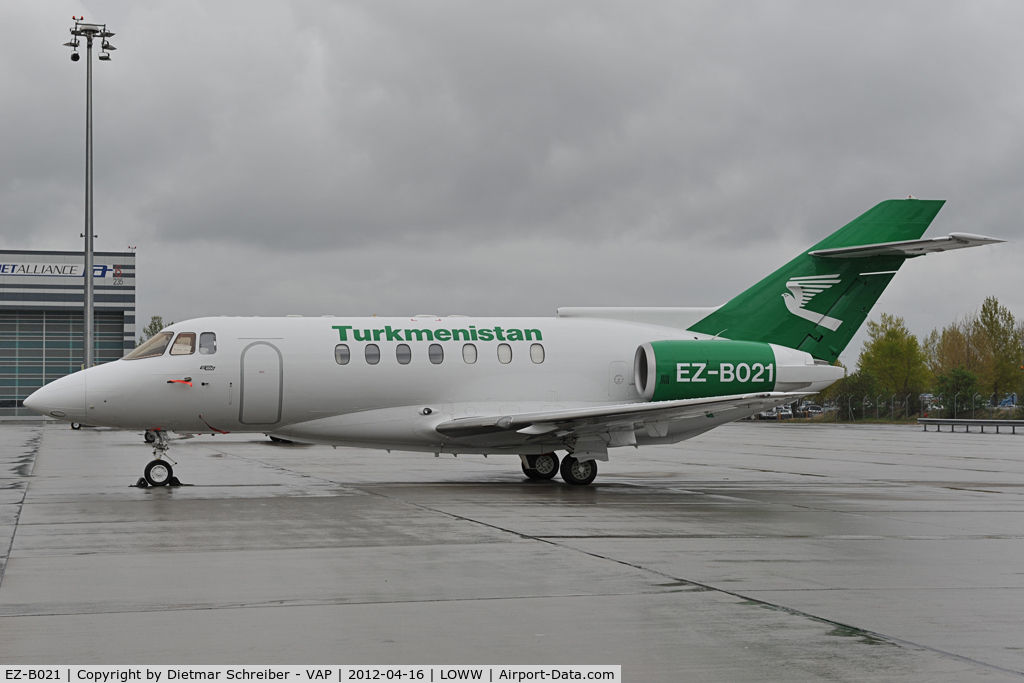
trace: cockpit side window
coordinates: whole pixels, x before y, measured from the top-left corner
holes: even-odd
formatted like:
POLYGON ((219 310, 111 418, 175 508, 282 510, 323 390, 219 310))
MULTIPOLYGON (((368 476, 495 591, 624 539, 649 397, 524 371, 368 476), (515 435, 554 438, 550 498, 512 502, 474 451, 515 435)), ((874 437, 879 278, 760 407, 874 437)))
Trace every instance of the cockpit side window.
POLYGON ((199 349, 200 354, 209 355, 216 353, 217 345, 216 334, 212 332, 204 332, 200 334, 199 349))
POLYGON ((132 351, 123 358, 126 360, 131 360, 162 356, 174 334, 170 332, 162 332, 155 335, 132 351))
POLYGON ((172 346, 170 351, 170 355, 190 355, 195 352, 196 342, 196 333, 179 333, 172 346))

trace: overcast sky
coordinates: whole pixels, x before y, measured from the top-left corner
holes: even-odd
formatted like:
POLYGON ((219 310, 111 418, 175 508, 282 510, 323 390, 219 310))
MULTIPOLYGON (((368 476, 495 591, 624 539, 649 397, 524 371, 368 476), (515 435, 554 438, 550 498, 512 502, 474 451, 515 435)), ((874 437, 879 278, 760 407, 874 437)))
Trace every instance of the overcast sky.
MULTIPOLYGON (((85 62, 71 63, 65 43, 73 14, 107 24, 116 34, 112 62, 94 64, 97 250, 138 249, 138 315, 180 320, 203 315, 364 314, 552 315, 559 305, 712 305, 722 303, 882 199, 911 196, 949 200, 926 235, 965 230, 1015 240, 1012 244, 916 259, 906 264, 873 311, 901 315, 919 335, 964 314, 993 294, 1024 318, 1024 58, 1024 2, 547 2, 127 1, 4 0, 0 7, 5 33, 0 56, 0 248, 80 250, 83 215, 85 62)), ((842 357, 855 361, 861 334, 842 357)))

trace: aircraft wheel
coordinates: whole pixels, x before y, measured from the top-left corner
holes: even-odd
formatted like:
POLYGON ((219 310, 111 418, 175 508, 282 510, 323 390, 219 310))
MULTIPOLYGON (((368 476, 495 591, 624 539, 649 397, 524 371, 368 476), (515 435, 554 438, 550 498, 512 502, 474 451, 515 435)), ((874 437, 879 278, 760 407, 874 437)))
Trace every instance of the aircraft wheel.
POLYGON ((81 429, 81 423, 73 422, 72 421, 71 426, 72 430, 77 430, 81 429))
POLYGON ((526 464, 522 464, 522 468, 525 475, 531 479, 540 480, 547 480, 551 479, 558 473, 559 465, 559 457, 554 453, 548 453, 535 456, 527 456, 527 460, 534 466, 529 468, 526 464))
POLYGON ((534 471, 539 479, 552 479, 558 473, 559 467, 559 457, 554 453, 546 453, 537 456, 534 463, 534 471))
POLYGON ((579 461, 571 455, 567 455, 561 462, 560 470, 563 481, 568 484, 573 485, 588 485, 593 482, 597 475, 597 464, 595 460, 591 460, 583 462, 579 461))
POLYGON ((147 443, 154 443, 157 438, 155 432, 151 430, 146 430, 144 437, 144 441, 147 443))
POLYGON ((161 459, 157 459, 148 463, 144 471, 144 476, 148 484, 153 487, 157 487, 166 486, 169 482, 173 475, 173 469, 169 462, 161 459))
POLYGON ((529 468, 524 464, 522 466, 523 473, 529 478, 533 480, 539 480, 543 478, 537 471, 537 469, 529 468))

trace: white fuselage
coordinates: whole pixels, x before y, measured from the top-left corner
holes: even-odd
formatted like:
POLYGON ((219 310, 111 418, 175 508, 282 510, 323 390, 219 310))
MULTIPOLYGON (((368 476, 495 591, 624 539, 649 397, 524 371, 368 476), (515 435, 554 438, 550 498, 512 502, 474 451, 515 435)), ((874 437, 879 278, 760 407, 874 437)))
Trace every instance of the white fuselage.
MULTIPOLYGON (((173 347, 157 357, 122 360, 78 372, 48 385, 32 396, 29 406, 71 421, 139 430, 158 429, 183 433, 261 432, 309 442, 440 452, 531 452, 523 445, 508 448, 464 440, 450 441, 433 429, 442 422, 470 416, 502 415, 641 402, 634 382, 633 361, 639 344, 664 339, 705 339, 709 337, 677 328, 615 320, 578 318, 510 318, 425 317, 403 318, 270 318, 213 317, 183 321, 166 329, 173 333, 215 334, 215 351, 172 355, 173 347), (379 351, 378 363, 367 362, 367 346, 373 344, 379 351), (400 343, 408 346, 408 363, 400 363, 400 343), (439 345, 444 357, 431 356, 430 344, 439 345)), ((676 424, 666 436, 637 434, 638 443, 675 442, 750 413, 732 410, 688 426, 676 424)), ((794 366, 813 366, 810 355, 786 349, 794 366)), ((794 384, 791 389, 815 391, 834 381, 834 375, 822 382, 794 384)), ((779 382, 786 383, 785 370, 780 359, 779 382)))

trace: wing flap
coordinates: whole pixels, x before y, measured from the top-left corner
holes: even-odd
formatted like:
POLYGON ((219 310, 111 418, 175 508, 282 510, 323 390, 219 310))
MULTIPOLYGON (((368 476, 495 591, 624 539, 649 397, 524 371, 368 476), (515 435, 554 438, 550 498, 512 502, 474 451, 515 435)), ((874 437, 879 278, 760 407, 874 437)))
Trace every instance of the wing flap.
POLYGON ((590 408, 570 409, 518 414, 460 418, 438 424, 434 429, 440 434, 453 438, 465 438, 489 434, 518 433, 528 437, 532 436, 543 437, 555 432, 557 436, 595 434, 617 429, 645 428, 650 433, 665 435, 667 422, 708 415, 714 411, 736 408, 766 408, 794 401, 809 394, 805 392, 762 392, 762 393, 695 399, 613 405, 590 408))
POLYGON ((945 251, 976 247, 1005 242, 1005 240, 967 233, 956 232, 944 237, 873 244, 817 250, 808 252, 810 256, 821 258, 863 258, 881 256, 899 256, 907 258, 945 251))

